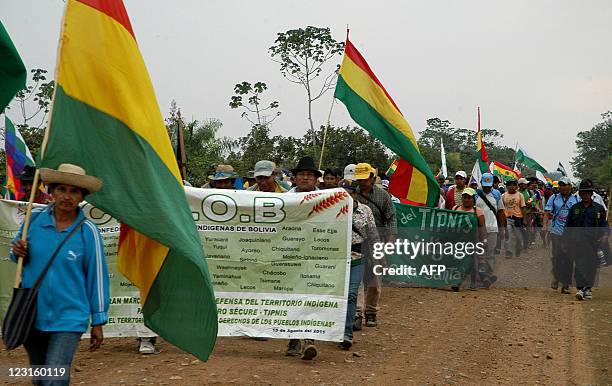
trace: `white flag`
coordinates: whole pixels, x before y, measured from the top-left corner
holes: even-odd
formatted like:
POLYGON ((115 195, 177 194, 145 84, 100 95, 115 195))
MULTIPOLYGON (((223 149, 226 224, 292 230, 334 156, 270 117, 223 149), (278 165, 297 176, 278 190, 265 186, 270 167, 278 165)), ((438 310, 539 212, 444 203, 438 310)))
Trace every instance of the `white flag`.
POLYGON ((441 141, 441 162, 442 166, 441 167, 441 171, 443 175, 444 178, 447 178, 448 175, 447 170, 446 161, 445 152, 442 140, 441 141))
POLYGON ((480 162, 476 161, 471 173, 469 184, 470 185, 474 182, 478 183, 478 188, 481 188, 481 185, 482 173, 480 169, 479 163, 480 162))
POLYGON ((538 171, 536 171, 536 178, 540 181, 542 181, 545 185, 547 182, 547 181, 545 177, 542 172, 538 171))

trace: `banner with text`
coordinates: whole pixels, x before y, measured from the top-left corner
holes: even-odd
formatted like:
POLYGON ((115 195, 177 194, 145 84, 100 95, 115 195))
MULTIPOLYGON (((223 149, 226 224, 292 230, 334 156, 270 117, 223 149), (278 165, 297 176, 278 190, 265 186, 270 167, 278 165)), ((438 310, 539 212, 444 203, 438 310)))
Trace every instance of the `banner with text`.
MULTIPOLYGON (((345 322, 350 268, 351 197, 340 189, 305 193, 283 194, 244 191, 200 189, 186 187, 186 193, 207 257, 207 261, 217 300, 219 328, 219 336, 250 336, 280 338, 311 338, 320 340, 341 341, 345 322)), ((138 290, 117 271, 116 258, 120 224, 113 218, 87 203, 84 207, 85 214, 97 224, 103 236, 109 269, 111 302, 108 324, 105 328, 105 336, 150 336, 151 332, 143 325, 138 290)), ((10 298, 11 288, 14 279, 15 265, 7 259, 10 245, 25 215, 25 203, 1 200, 0 206, 0 317, 3 317, 10 298)))

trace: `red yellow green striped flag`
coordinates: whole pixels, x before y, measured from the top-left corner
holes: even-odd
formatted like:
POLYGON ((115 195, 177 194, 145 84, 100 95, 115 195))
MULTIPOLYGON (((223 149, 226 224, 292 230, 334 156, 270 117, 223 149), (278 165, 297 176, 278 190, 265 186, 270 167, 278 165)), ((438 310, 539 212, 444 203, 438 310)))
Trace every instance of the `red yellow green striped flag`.
POLYGON ((506 177, 508 179, 513 179, 518 180, 519 176, 513 169, 497 161, 493 161, 493 173, 497 175, 506 177))
POLYGON ((398 160, 394 160, 387 170, 386 174, 388 178, 392 176, 395 172, 398 166, 399 162, 398 160))
POLYGON ((477 111, 478 118, 477 137, 477 147, 479 168, 482 173, 485 173, 489 171, 489 159, 482 139, 480 123, 481 123, 480 113, 480 109, 478 106, 477 111))
POLYGON ((88 197, 88 201, 116 218, 123 224, 119 244, 119 269, 140 289, 145 325, 170 342, 201 359, 207 359, 214 346, 217 333, 217 313, 214 295, 200 239, 188 205, 178 167, 147 70, 139 50, 129 18, 121 0, 68 0, 65 11, 56 76, 57 85, 55 91, 48 142, 41 166, 53 168, 65 162, 81 165, 90 174, 102 178, 104 185, 100 191, 88 197))
POLYGON ((373 135, 401 158, 397 168, 390 179, 389 192, 406 204, 434 206, 438 203, 440 189, 433 173, 420 153, 413 131, 395 103, 371 69, 363 57, 349 40, 347 35, 344 58, 341 66, 335 91, 335 97, 344 103, 353 120, 373 135))

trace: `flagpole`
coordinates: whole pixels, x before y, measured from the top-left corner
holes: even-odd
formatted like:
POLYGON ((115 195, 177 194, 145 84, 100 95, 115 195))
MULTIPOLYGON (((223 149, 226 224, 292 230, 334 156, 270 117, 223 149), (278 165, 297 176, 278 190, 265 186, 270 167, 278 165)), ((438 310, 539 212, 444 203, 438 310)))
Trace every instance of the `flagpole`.
POLYGON ((330 126, 330 122, 331 116, 335 102, 335 97, 333 97, 328 116, 328 118, 326 126, 324 130, 324 134, 322 146, 320 156, 318 167, 319 171, 321 168, 325 145, 326 143, 327 131, 330 126))
MULTIPOLYGON (((48 141, 51 124, 53 116, 53 109, 58 86, 59 65, 62 46, 64 41, 63 36, 66 15, 68 4, 66 4, 64 8, 57 51, 55 75, 55 83, 52 98, 48 123, 46 128, 40 150, 40 155, 39 159, 42 161, 48 141)), ((32 208, 35 196, 38 189, 38 185, 40 177, 40 171, 37 166, 35 173, 31 191, 26 210, 26 213, 21 238, 22 241, 27 241, 27 235, 29 228, 32 208)), ((21 278, 23 267, 23 257, 19 257, 17 263, 17 267, 15 275, 15 283, 14 288, 19 288, 21 282, 21 278)))
POLYGON ((181 176, 183 180, 187 180, 186 167, 186 159, 184 139, 184 129, 182 123, 182 119, 180 109, 178 111, 178 134, 177 138, 179 149, 178 155, 180 158, 180 170, 181 176))
POLYGON ((513 169, 516 168, 517 161, 516 160, 516 153, 518 149, 518 142, 517 140, 515 148, 514 161, 513 169))

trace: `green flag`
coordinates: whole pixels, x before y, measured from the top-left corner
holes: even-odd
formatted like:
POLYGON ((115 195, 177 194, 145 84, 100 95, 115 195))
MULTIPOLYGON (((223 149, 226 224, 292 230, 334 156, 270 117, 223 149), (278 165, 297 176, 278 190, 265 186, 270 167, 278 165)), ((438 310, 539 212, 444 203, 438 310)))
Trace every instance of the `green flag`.
POLYGON ((547 173, 547 170, 543 167, 532 157, 523 149, 519 147, 516 153, 516 161, 534 170, 539 171, 543 173, 547 173))
POLYGON ((2 23, 0 21, 0 109, 0 113, 5 109, 17 92, 25 87, 26 81, 26 69, 16 49, 2 23))

